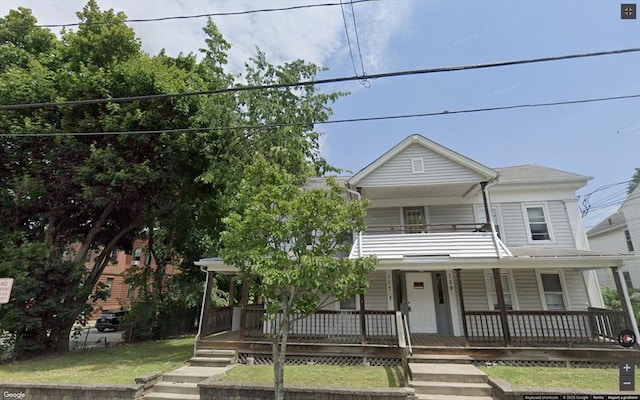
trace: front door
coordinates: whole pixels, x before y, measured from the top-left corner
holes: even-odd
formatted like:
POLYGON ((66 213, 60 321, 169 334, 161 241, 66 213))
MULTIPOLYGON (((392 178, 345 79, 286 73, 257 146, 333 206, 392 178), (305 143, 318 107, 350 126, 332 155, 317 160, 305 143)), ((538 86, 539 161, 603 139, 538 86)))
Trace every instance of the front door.
POLYGON ((407 295, 409 328, 412 333, 437 333, 436 312, 435 314, 433 285, 431 273, 425 272, 411 272, 405 274, 407 295))
POLYGON ((448 298, 446 279, 446 272, 441 271, 439 272, 433 272, 432 274, 435 311, 437 323, 437 334, 444 336, 452 336, 451 316, 448 298))

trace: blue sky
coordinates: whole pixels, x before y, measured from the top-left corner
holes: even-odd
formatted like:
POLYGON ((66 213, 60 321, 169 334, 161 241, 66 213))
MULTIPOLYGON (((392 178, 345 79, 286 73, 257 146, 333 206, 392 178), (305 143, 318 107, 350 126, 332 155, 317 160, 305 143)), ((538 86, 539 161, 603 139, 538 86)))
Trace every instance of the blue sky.
MULTIPOLYGON (((396 71, 524 59, 640 47, 640 20, 620 20, 620 2, 608 0, 504 1, 479 0, 475 1, 381 0, 353 5, 365 72, 369 74, 396 71)), ((579 194, 585 194, 602 186, 628 180, 640 163, 640 98, 607 102, 395 120, 328 125, 319 127, 324 132, 322 152, 333 165, 356 172, 410 134, 418 133, 490 167, 537 164, 595 177, 579 194)), ((352 93, 333 104, 334 119, 460 110, 528 103, 549 102, 640 94, 640 53, 627 54, 478 70, 371 80, 369 89, 357 83, 324 86, 322 90, 346 90, 352 93)), ((214 18, 223 34, 233 45, 229 59, 229 69, 236 72, 258 45, 274 63, 303 58, 330 68, 320 78, 354 75, 340 6, 293 11, 214 18)), ((204 0, 182 1, 158 0, 98 0, 101 7, 123 11, 132 19, 320 3, 316 0, 204 0)), ((203 19, 131 24, 141 38, 145 49, 152 54, 164 47, 169 54, 194 51, 203 45, 203 19)), ((31 8, 41 24, 76 22, 75 14, 86 2, 74 0, 2 0, 0 14, 20 5, 31 8)), ((351 6, 345 6, 347 26, 356 58, 355 33, 351 6)), ((585 219, 586 226, 594 225, 616 207, 591 212, 585 219)), ((620 186, 600 194, 602 199, 624 188, 620 186)), ((360 58, 355 59, 360 73, 360 58)))

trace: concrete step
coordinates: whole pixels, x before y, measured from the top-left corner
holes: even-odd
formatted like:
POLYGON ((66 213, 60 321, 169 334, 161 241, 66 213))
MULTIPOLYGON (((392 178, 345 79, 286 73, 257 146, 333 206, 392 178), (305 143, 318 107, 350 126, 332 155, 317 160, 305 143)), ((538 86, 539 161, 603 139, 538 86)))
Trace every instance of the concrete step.
POLYGON ((490 397, 492 392, 492 387, 485 383, 446 382, 434 382, 412 381, 411 384, 417 394, 440 395, 472 396, 485 396, 490 397))
POLYGON ((482 383, 486 383, 488 379, 486 374, 474 366, 465 364, 411 363, 409 365, 414 381, 449 382, 482 383))
POLYGON ((197 357, 227 357, 232 358, 236 356, 236 351, 231 349, 197 349, 195 355, 197 357))
POLYGON ((473 360, 472 358, 466 355, 437 355, 415 354, 407 359, 412 363, 435 363, 458 364, 470 364, 473 360))
POLYGON ((216 367, 186 366, 164 374, 162 377, 162 381, 167 382, 190 383, 198 383, 204 380, 220 374, 224 372, 226 368, 216 367))
POLYGON ((199 389, 196 383, 172 382, 163 382, 165 381, 156 383, 153 387, 153 391, 159 393, 169 393, 186 394, 199 395, 199 389))
POLYGON ((227 366, 232 362, 232 358, 208 357, 193 357, 189 359, 190 366, 211 367, 223 367, 227 366))
POLYGON ((467 396, 445 395, 434 395, 420 394, 416 394, 415 397, 418 400, 493 400, 493 398, 489 396, 467 396))
POLYGON ((187 394, 167 393, 157 393, 153 392, 148 394, 143 397, 144 400, 200 400, 200 396, 198 395, 187 394))

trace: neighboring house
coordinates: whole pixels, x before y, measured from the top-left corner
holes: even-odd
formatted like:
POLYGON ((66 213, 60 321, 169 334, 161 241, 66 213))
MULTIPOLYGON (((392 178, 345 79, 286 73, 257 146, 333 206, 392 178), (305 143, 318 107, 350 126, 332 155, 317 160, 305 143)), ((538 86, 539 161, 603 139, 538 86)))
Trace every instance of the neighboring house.
MULTIPOLYGON (((147 243, 146 239, 139 238, 134 240, 130 251, 116 250, 113 253, 98 281, 106 286, 108 293, 108 298, 105 300, 98 300, 95 304, 94 311, 91 316, 91 319, 96 318, 102 310, 109 311, 124 309, 128 307, 135 296, 136 292, 132 286, 124 281, 132 270, 150 262, 152 270, 156 267, 155 259, 146 251, 147 243)), ((89 270, 93 267, 94 260, 100 253, 100 251, 91 249, 87 254, 85 261, 85 265, 89 270)), ((170 275, 175 273, 174 266, 168 266, 166 274, 170 275)), ((79 249, 79 243, 72 248, 79 249)))
MULTIPOLYGON (((291 337, 343 343, 399 343, 403 330, 398 318, 404 318, 414 345, 448 338, 445 344, 523 346, 554 344, 565 346, 613 344, 620 329, 633 327, 626 313, 602 310, 603 302, 596 275, 596 269, 605 269, 613 276, 612 269, 621 266, 625 257, 617 252, 589 252, 575 192, 587 183, 589 177, 536 165, 490 168, 419 135, 411 135, 343 183, 351 192, 370 200, 367 216, 367 230, 356 237, 349 257, 376 255, 378 260, 377 268, 370 276, 367 293, 334 304, 331 308, 305 318, 293 325, 291 337)), ((270 325, 260 323, 263 310, 247 310, 242 303, 243 315, 239 324, 240 340, 264 338, 270 325)), ((198 264, 210 272, 237 274, 235 267, 226 265, 218 258, 202 259, 198 264)), ((202 335, 224 328, 211 322, 221 318, 206 307, 202 335)))
MULTIPOLYGON (((595 251, 618 252, 640 255, 640 186, 638 186, 627 198, 619 208, 617 212, 611 215, 596 225, 587 232, 590 248, 595 251)), ((622 268, 623 276, 628 289, 640 289, 640 260, 627 260, 622 268)), ((601 285, 611 288, 615 288, 615 284, 609 271, 600 270, 597 275, 601 285)))

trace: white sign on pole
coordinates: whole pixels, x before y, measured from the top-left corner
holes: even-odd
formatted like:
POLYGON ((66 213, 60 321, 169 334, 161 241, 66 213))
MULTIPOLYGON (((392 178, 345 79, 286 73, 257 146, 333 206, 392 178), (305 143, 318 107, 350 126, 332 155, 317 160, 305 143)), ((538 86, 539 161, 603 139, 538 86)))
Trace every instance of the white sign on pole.
POLYGON ((9 302, 11 292, 14 279, 12 278, 0 278, 0 304, 5 304, 9 302))

